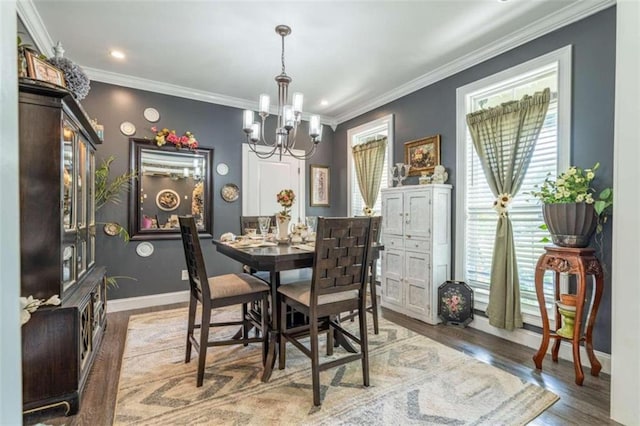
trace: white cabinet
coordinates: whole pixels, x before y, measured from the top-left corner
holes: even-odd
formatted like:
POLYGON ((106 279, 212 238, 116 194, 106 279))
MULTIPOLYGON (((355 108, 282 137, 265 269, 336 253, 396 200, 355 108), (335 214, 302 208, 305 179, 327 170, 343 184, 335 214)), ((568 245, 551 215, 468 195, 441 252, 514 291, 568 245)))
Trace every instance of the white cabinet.
POLYGON ((437 315, 437 287, 450 278, 451 260, 451 185, 428 185, 410 186, 382 189, 382 241, 385 247, 382 257, 382 283, 381 296, 382 306, 431 324, 436 324, 440 321, 437 315))

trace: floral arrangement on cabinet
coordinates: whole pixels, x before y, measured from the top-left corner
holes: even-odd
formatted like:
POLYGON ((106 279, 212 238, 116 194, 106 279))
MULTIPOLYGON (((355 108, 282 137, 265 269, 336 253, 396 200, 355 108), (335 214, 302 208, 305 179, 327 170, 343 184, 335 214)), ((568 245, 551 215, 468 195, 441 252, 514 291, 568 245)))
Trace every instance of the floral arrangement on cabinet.
POLYGON ((39 307, 45 305, 49 305, 56 306, 61 304, 61 300, 57 294, 52 296, 48 300, 42 299, 34 299, 33 296, 24 297, 20 297, 21 315, 21 325, 23 325, 29 321, 31 317, 31 314, 35 312, 39 307))
POLYGON ((159 130, 154 126, 150 128, 152 132, 156 133, 155 139, 157 146, 161 147, 167 143, 171 143, 178 149, 184 147, 193 150, 198 148, 198 142, 192 132, 186 131, 182 136, 178 136, 175 130, 170 130, 166 128, 159 130))
POLYGON ((296 198, 294 191, 291 189, 282 189, 277 195, 277 202, 284 208, 276 214, 279 218, 283 218, 290 219, 291 215, 290 216, 291 208, 296 198))

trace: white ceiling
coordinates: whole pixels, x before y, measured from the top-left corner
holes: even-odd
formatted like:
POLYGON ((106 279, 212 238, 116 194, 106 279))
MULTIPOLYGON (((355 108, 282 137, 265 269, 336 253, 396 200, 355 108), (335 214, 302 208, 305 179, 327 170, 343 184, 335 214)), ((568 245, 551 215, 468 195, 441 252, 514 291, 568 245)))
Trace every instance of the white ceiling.
POLYGON ((82 65, 93 79, 241 107, 254 107, 259 93, 269 93, 276 100, 277 87, 273 79, 280 71, 280 39, 273 29, 279 24, 289 24, 293 33, 285 40, 286 71, 293 79, 289 92, 300 91, 305 94, 304 111, 323 115, 325 122, 336 124, 380 105, 547 32, 613 4, 614 0, 499 0, 397 1, 307 1, 287 2, 265 1, 167 1, 35 0, 19 2, 18 12, 40 48, 50 55, 47 44, 60 40, 66 51, 65 56, 82 65), (107 54, 112 49, 122 50, 128 57, 119 62, 107 54), (326 107, 319 104, 323 98, 330 102, 326 107))

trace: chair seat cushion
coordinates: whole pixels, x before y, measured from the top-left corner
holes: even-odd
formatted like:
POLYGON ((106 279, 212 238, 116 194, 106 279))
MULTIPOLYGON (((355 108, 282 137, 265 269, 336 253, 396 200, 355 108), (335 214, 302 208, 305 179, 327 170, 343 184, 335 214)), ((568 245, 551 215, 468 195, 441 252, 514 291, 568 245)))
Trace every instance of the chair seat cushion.
MULTIPOLYGON (((278 292, 306 306, 310 306, 310 282, 304 282, 300 283, 296 283, 284 285, 278 288, 278 292)), ((337 293, 322 295, 318 298, 318 306, 353 299, 357 299, 358 295, 358 290, 352 290, 350 291, 345 291, 337 293)))
POLYGON ((230 297, 254 293, 267 292, 271 289, 265 282, 246 273, 242 273, 240 274, 229 274, 211 277, 208 278, 208 282, 210 290, 211 296, 213 299, 230 297))

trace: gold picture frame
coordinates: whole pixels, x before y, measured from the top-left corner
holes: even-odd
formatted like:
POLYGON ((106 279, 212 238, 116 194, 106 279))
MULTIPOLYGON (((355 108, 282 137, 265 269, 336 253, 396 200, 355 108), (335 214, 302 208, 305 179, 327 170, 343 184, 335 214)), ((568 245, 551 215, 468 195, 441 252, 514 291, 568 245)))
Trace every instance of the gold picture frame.
POLYGON ((404 162, 411 166, 409 173, 409 176, 414 176, 419 175, 424 171, 433 173, 435 165, 440 164, 440 134, 404 143, 405 151, 404 162))
POLYGON ((330 177, 329 166, 317 165, 310 165, 310 205, 313 207, 330 207, 330 177))
POLYGON ((57 86, 66 87, 63 71, 50 64, 44 60, 39 58, 36 53, 25 49, 25 57, 27 64, 27 76, 32 79, 38 80, 57 85, 57 86))

